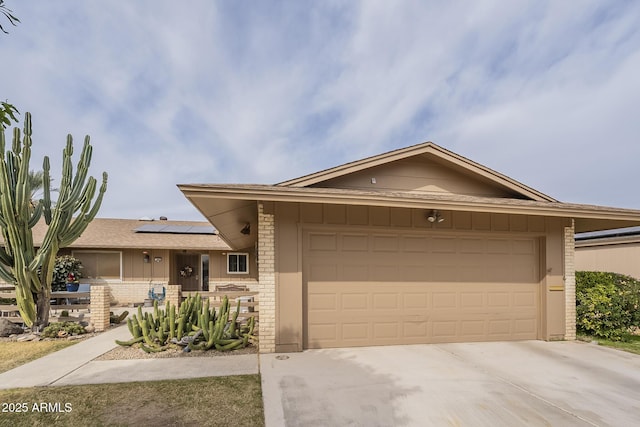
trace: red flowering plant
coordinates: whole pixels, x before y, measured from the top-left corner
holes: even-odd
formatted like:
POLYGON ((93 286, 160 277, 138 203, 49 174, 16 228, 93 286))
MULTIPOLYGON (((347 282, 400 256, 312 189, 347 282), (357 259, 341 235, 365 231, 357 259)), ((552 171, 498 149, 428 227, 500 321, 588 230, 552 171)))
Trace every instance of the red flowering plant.
POLYGON ((62 291, 66 290, 66 283, 77 283, 82 276, 81 272, 82 266, 81 261, 69 255, 64 256, 60 256, 56 258, 53 272, 52 291, 62 291))

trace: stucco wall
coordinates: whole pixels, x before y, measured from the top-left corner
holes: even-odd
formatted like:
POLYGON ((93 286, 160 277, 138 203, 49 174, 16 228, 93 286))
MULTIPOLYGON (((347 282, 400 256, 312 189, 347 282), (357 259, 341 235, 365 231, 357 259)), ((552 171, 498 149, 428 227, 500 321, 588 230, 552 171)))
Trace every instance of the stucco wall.
POLYGON ((640 242, 632 242, 628 243, 613 244, 600 246, 592 246, 588 247, 577 245, 575 251, 575 268, 579 271, 592 271, 613 272, 628 275, 640 280, 640 242))

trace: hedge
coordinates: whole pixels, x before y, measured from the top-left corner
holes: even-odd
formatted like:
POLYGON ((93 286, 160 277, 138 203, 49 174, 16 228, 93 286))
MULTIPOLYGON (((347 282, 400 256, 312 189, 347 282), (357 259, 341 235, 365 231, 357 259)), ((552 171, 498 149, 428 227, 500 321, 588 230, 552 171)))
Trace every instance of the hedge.
POLYGON ((576 324, 578 333, 615 340, 621 340, 631 329, 640 327, 640 281, 628 276, 616 273, 579 271, 576 274, 576 324))

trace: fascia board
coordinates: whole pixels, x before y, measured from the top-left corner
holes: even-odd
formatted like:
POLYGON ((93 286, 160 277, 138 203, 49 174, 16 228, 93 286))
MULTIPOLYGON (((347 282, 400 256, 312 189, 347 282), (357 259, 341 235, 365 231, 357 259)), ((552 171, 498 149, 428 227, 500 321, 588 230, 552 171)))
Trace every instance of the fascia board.
POLYGON ((338 194, 313 189, 305 188, 299 191, 271 186, 260 189, 250 188, 226 188, 222 186, 186 186, 178 186, 196 207, 196 198, 222 198, 226 199, 283 202, 317 203, 353 205, 365 205, 410 208, 499 213, 572 218, 619 220, 640 222, 640 211, 636 210, 573 204, 567 204, 559 202, 544 202, 508 199, 517 203, 512 204, 500 203, 500 199, 470 200, 445 200, 436 198, 420 197, 403 197, 384 195, 342 193, 338 194))

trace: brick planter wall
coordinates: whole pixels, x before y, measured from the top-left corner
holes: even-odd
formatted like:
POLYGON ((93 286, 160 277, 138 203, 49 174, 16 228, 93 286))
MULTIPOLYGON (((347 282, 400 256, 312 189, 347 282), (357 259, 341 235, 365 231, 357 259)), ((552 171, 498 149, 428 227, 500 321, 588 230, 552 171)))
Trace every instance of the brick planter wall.
POLYGON ((177 311, 179 309, 181 300, 181 285, 168 285, 166 292, 165 303, 168 301, 170 304, 175 306, 177 311))
POLYGON ((108 287, 105 285, 92 285, 90 292, 91 304, 90 302, 91 318, 91 322, 97 332, 106 331, 110 325, 110 296, 108 287))

